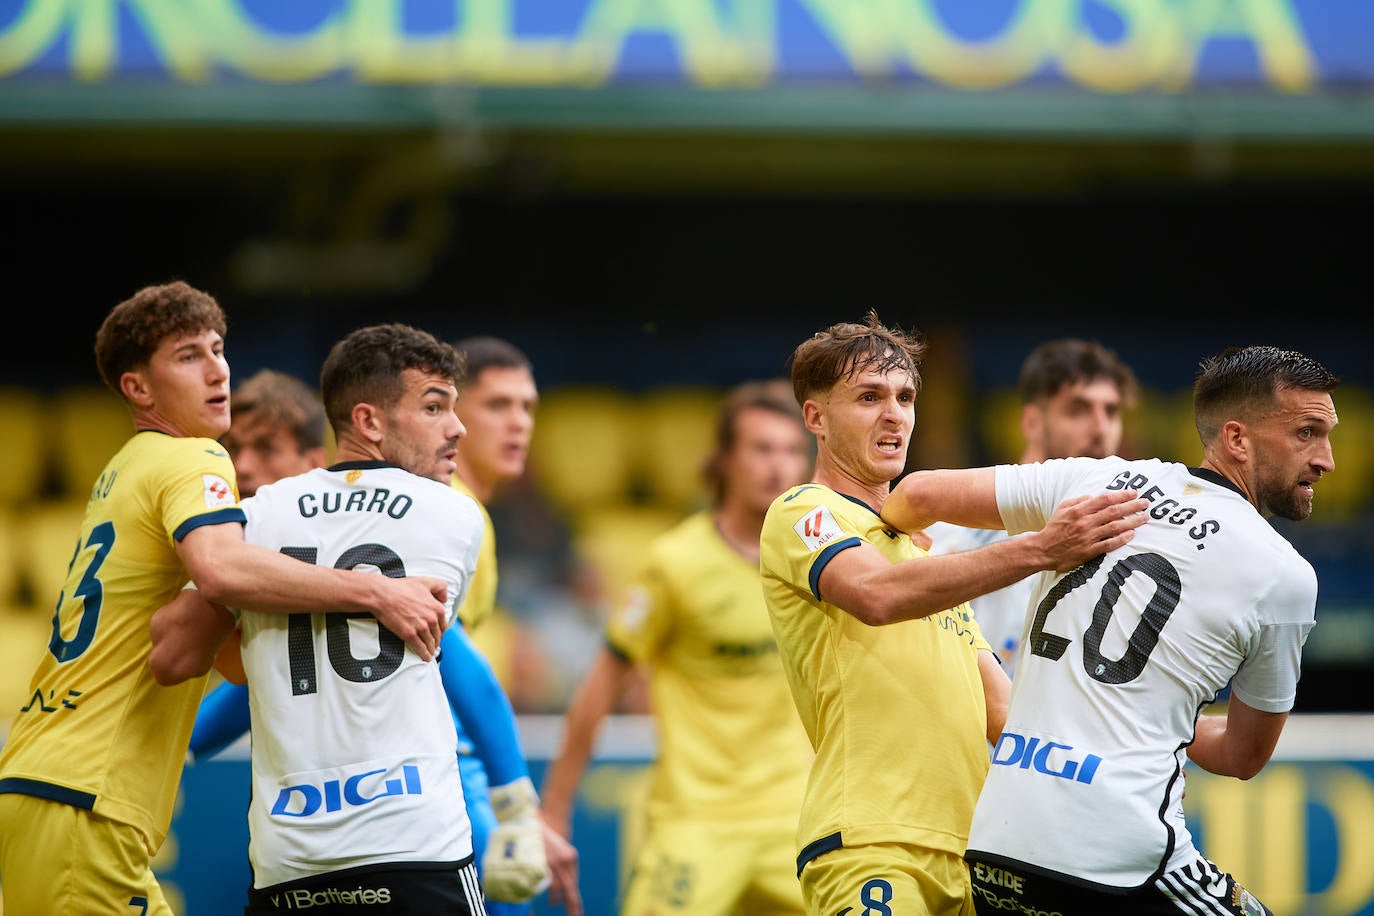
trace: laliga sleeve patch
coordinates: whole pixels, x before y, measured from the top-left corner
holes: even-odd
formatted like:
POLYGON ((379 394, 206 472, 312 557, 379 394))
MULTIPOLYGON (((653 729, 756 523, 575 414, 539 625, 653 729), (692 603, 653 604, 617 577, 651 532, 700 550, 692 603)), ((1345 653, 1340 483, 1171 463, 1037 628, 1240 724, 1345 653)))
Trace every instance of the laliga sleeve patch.
POLYGON ((645 623, 649 608, 649 597, 647 591, 641 587, 634 587, 629 592, 623 604, 619 609, 617 614, 619 622, 626 630, 634 631, 640 629, 645 623))
POLYGON ((809 510, 805 516, 794 524, 794 530, 806 545, 809 551, 816 551, 843 536, 842 530, 826 506, 822 505, 809 510))
POLYGON ((202 474, 203 494, 206 508, 214 508, 233 505, 235 501, 233 489, 227 480, 217 475, 211 474, 202 474))

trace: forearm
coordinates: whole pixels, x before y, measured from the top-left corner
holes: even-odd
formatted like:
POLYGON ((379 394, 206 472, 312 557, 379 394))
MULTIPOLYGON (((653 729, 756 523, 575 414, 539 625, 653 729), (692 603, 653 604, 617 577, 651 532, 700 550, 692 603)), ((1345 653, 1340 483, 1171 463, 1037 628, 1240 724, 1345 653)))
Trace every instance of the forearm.
POLYGON ((513 708, 488 661, 472 644, 460 626, 455 624, 443 635, 439 660, 441 679, 448 699, 472 742, 475 754, 482 761, 490 785, 500 786, 528 776, 528 769, 513 708))
POLYGON ((193 571, 197 587, 213 602, 238 609, 268 613, 336 612, 369 613, 383 602, 376 575, 318 566, 239 540, 222 542, 212 560, 197 564, 193 571))
POLYGON ((928 616, 1012 584, 1045 568, 1046 558, 1036 541, 1029 536, 1008 539, 969 551, 912 559, 893 564, 869 544, 837 553, 823 573, 820 580, 822 597, 869 625, 879 626, 928 616))
POLYGON ((233 616, 223 608, 212 604, 194 589, 185 589, 172 601, 155 611, 148 626, 151 645, 148 664, 157 682, 164 686, 171 686, 208 673, 213 665, 219 647, 236 626, 233 616))
POLYGON ((1226 715, 1201 715, 1196 719, 1194 741, 1186 749, 1189 759, 1202 769, 1217 775, 1248 779, 1259 773, 1271 756, 1287 717, 1287 713, 1264 713, 1249 707, 1232 698, 1226 715))
POLYGON ((614 707, 633 666, 603 647, 572 699, 565 714, 563 733, 558 753, 548 766, 541 792, 542 807, 547 821, 564 836, 569 836, 575 798, 601 726, 614 707))
POLYGON ((981 648, 978 652, 978 664, 985 695, 986 713, 986 733, 989 742, 995 746, 1004 728, 1009 704, 1010 682, 995 653, 981 648))
POLYGON ((213 756, 249 731, 250 717, 247 686, 226 683, 219 686, 202 700, 190 740, 189 749, 194 758, 201 759, 213 756))

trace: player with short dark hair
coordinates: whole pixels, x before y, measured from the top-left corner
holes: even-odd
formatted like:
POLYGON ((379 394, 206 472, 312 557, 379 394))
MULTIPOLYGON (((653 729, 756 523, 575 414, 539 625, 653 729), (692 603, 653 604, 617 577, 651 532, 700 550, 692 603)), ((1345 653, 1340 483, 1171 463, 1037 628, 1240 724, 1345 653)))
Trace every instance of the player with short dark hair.
POLYGON ((906 531, 940 518, 971 526, 1035 532, 1060 502, 1087 493, 1139 491, 1150 507, 1133 540, 1064 573, 1036 576, 1028 638, 1021 651, 1011 703, 972 822, 967 851, 979 914, 1054 911, 1065 916, 1199 914, 1207 916, 1270 916, 1270 909, 1199 853, 1186 826, 1183 808, 1185 756, 1209 772, 1248 780, 1268 762, 1295 700, 1302 647, 1314 623, 1317 582, 1313 568, 1266 519, 1276 516, 1297 522, 1311 516, 1315 485, 1335 468, 1330 435, 1338 421, 1331 394, 1339 379, 1316 361, 1292 350, 1255 346, 1228 349, 1203 361, 1194 386, 1195 417, 1205 456, 1199 468, 1156 459, 1068 458, 1027 465, 915 472, 898 485, 884 508, 884 519, 906 531), (1198 715, 1230 685, 1225 715, 1198 715))

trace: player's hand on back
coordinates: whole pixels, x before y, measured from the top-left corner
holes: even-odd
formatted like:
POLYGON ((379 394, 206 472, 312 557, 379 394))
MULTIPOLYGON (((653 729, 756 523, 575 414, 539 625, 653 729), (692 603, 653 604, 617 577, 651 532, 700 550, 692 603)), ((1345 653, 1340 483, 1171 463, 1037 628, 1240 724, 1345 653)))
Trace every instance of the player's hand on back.
POLYGON ((1128 543, 1134 536, 1134 530, 1149 519, 1145 511, 1150 503, 1131 489, 1076 497, 1063 501, 1038 535, 1047 559, 1045 568, 1065 573, 1092 558, 1128 543))
POLYGON ((373 612, 383 626, 399 637, 425 661, 433 660, 447 623, 447 584, 441 579, 425 576, 384 579, 381 604, 373 612))

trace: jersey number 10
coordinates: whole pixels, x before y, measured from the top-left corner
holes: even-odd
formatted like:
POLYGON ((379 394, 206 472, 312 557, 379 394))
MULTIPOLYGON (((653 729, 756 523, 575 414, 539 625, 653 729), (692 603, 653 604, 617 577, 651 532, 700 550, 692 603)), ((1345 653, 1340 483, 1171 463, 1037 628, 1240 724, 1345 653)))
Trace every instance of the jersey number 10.
MULTIPOLYGON (((372 618, 371 614, 361 613, 331 612, 324 614, 327 654, 330 665, 340 677, 356 683, 369 683, 381 680, 398 670, 404 657, 405 646, 402 639, 378 623, 378 653, 375 657, 360 659, 353 656, 348 620, 355 618, 372 618)), ((318 671, 311 614, 290 614, 288 624, 288 649, 293 696, 315 694, 318 689, 318 671)), ((335 564, 335 568, 350 570, 363 565, 373 566, 388 577, 401 578, 406 575, 403 560, 391 549, 379 544, 362 544, 346 550, 335 564)), ((317 563, 317 548, 283 547, 280 552, 313 565, 317 563)))

